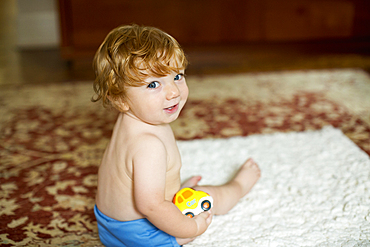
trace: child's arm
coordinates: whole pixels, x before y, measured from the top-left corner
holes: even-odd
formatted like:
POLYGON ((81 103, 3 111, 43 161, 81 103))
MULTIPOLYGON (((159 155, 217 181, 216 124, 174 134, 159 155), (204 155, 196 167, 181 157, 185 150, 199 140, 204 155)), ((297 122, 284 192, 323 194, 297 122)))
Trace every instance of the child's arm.
POLYGON ((148 220, 154 224, 155 226, 173 236, 183 238, 188 238, 197 236, 205 232, 211 221, 211 216, 210 212, 203 213, 192 219, 182 214, 178 208, 170 201, 165 200, 167 158, 166 148, 162 142, 156 136, 145 136, 145 138, 141 139, 133 159, 134 189, 134 200, 139 212, 146 216, 148 220))

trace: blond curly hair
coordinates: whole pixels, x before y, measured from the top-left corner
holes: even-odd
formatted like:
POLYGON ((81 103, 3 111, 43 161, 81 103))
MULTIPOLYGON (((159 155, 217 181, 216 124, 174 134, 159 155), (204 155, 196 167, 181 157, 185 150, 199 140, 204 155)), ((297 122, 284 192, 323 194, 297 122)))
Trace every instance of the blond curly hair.
POLYGON ((119 109, 115 102, 124 102, 126 98, 126 89, 131 86, 135 87, 145 85, 144 80, 149 77, 162 77, 167 75, 174 71, 177 73, 181 70, 187 67, 188 62, 182 49, 176 40, 168 34, 157 28, 151 27, 141 26, 135 24, 117 27, 108 34, 96 53, 94 58, 93 65, 96 77, 93 86, 96 96, 91 99, 94 102, 102 100, 104 107, 111 105, 119 109))

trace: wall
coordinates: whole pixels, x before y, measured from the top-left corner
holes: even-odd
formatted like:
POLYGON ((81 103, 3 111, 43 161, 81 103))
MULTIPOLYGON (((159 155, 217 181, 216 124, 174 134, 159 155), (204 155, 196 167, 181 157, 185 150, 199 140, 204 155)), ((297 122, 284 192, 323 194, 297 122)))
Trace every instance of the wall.
POLYGON ((60 43, 59 24, 57 2, 57 0, 17 0, 18 9, 17 26, 17 46, 21 48, 49 48, 58 47, 60 43))

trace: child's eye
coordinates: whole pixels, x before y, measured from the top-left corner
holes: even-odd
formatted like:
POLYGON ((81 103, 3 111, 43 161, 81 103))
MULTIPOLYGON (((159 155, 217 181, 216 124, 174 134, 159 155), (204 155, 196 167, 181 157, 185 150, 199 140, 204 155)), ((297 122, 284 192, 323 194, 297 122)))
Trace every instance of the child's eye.
POLYGON ((182 74, 177 74, 174 79, 176 81, 181 80, 182 79, 184 75, 182 74))
POLYGON ((156 88, 160 85, 159 82, 154 81, 154 82, 149 83, 147 87, 150 88, 156 88))

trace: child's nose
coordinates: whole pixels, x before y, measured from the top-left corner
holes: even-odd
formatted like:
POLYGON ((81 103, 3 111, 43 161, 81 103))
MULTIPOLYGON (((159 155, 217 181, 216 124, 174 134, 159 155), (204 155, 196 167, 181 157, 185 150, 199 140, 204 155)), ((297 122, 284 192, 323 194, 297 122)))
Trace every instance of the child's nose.
POLYGON ((178 87, 175 83, 171 83, 167 86, 167 90, 166 95, 167 100, 171 100, 171 99, 179 97, 180 93, 180 91, 178 87))

